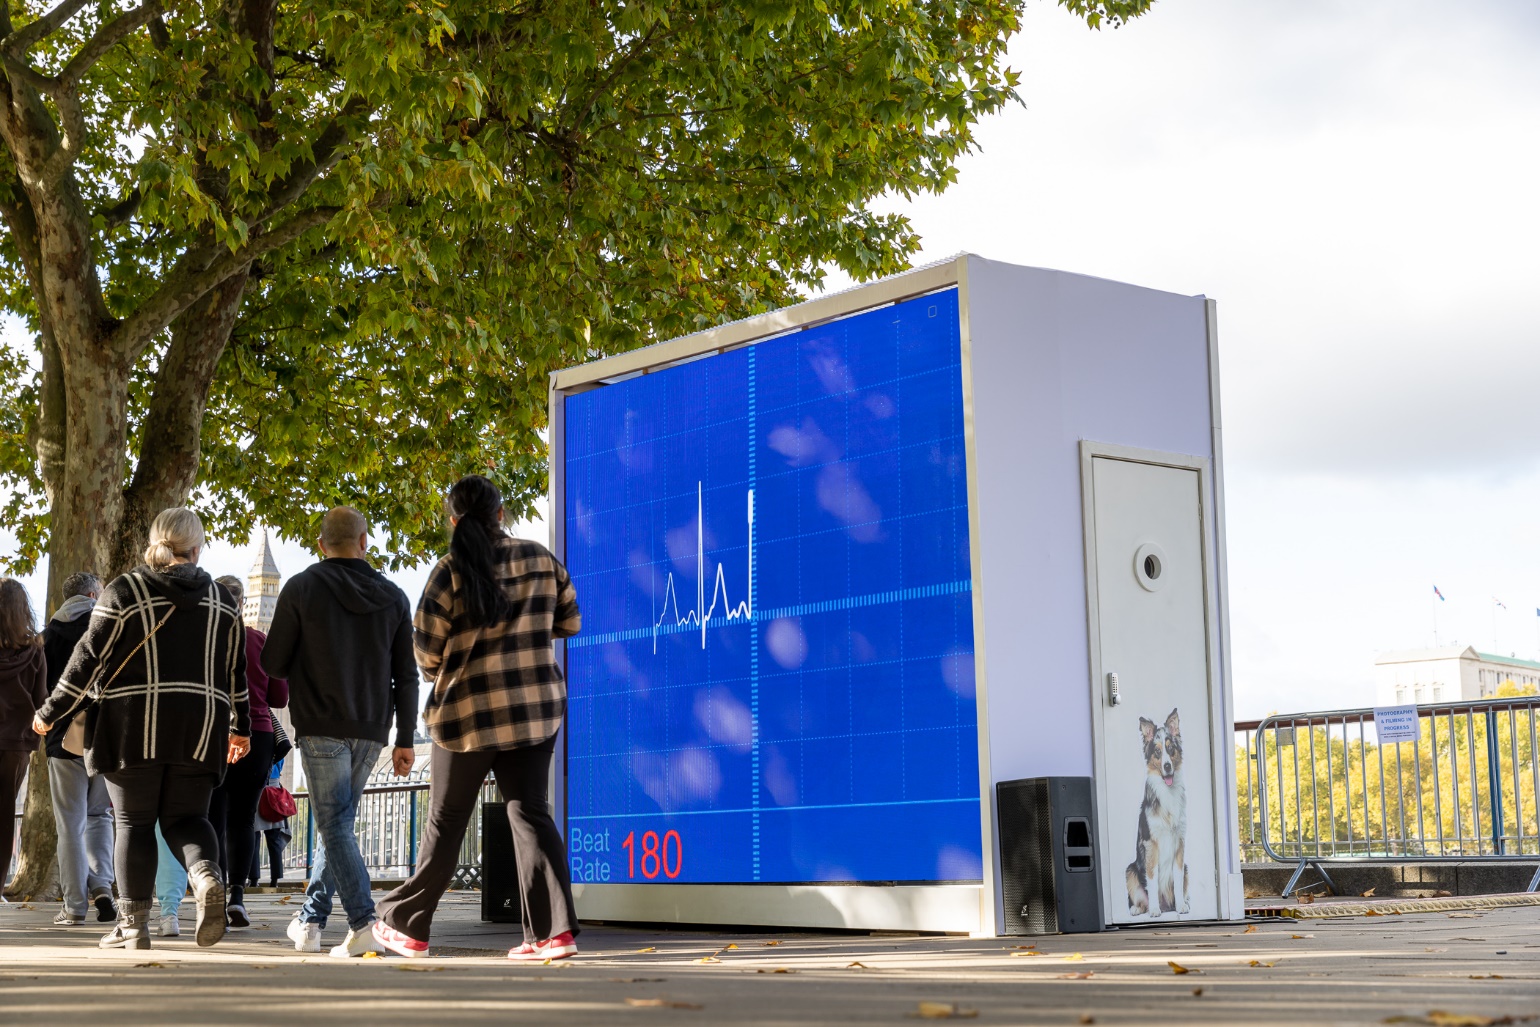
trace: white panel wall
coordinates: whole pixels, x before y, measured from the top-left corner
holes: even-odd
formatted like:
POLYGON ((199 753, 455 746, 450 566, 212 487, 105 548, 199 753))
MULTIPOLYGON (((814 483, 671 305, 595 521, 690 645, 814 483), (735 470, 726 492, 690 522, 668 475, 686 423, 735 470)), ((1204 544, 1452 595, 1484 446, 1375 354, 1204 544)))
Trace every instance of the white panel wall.
MULTIPOLYGON (((991 808, 994 782, 1047 775, 1093 775, 1092 734, 1079 446, 1081 439, 1213 458, 1208 337, 1205 300, 1061 272, 1015 266, 967 256, 966 329, 970 341, 979 559, 982 595, 991 808)), ((1216 728, 1229 735, 1228 712, 1221 698, 1214 712, 1216 728)), ((1233 847, 1233 838, 1220 837, 1219 845, 1233 847)), ((1227 795, 1221 782, 1216 799, 1227 795)))

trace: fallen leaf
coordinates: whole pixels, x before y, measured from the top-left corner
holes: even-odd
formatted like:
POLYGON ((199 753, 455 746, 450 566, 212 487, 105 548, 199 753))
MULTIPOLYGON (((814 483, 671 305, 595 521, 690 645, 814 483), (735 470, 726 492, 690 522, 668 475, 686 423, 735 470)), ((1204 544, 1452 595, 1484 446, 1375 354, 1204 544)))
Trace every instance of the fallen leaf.
POLYGON ((782 940, 769 940, 761 943, 761 945, 765 947, 778 946, 782 944, 782 940))
POLYGON ((1468 976, 1471 979, 1504 979, 1503 975, 1493 974, 1473 974, 1468 976))
POLYGON ((1084 957, 1082 954, 1077 952, 1065 957, 1065 961, 1082 961, 1084 957))
POLYGON ((652 983, 663 982, 665 978, 653 978, 634 977, 630 978, 621 978, 609 979, 611 983, 652 983))
POLYGON ((1258 929, 1258 925, 1252 924, 1245 929, 1242 933, 1247 934, 1255 933, 1258 929))
POLYGON ((1078 1022, 1083 1025, 1088 1025, 1093 1024, 1096 1022, 1094 1017, 1089 1014, 1082 1014, 1080 1017, 1078 1022))
POLYGON ((740 947, 735 943, 730 943, 724 948, 728 950, 738 949, 740 947))
POLYGON ((157 961, 144 962, 146 963, 134 964, 135 968, 166 968, 168 965, 157 961))
POLYGON ((1188 974, 1194 972, 1189 968, 1181 965, 1173 961, 1167 961, 1167 965, 1170 967, 1173 974, 1180 975, 1188 974))
POLYGON ((377 959, 382 958, 380 952, 370 951, 363 954, 362 958, 369 959, 377 959))
POLYGON ((952 1003, 921 1001, 913 1015, 924 1019, 939 1019, 974 1018, 979 1015, 977 1009, 965 1010, 952 1003))
POLYGON ((1203 994, 1204 990, 1202 987, 1197 987, 1191 990, 1194 997, 1199 997, 1203 994))
POLYGON ((292 896, 286 894, 278 899, 278 904, 288 904, 291 900, 292 896))
POLYGON ((694 962, 702 964, 717 963, 723 962, 715 956, 711 955, 694 960, 694 962))
POLYGON ((1275 966, 1276 962, 1265 962, 1260 960, 1252 959, 1247 965, 1251 967, 1256 967, 1271 968, 1275 966))
POLYGON ((1077 973, 1071 973, 1058 975, 1058 979, 1077 980, 1089 979, 1094 976, 1094 972, 1081 972, 1077 973))
POLYGON ((1298 901, 1302 904, 1312 904, 1316 901, 1313 893, 1307 893, 1298 893, 1298 901))
POLYGON ((1443 898, 1452 897, 1452 893, 1449 891, 1440 889, 1440 890, 1435 891, 1433 897, 1438 898, 1443 898))
POLYGON ((703 1008, 701 1005, 678 1001, 674 1001, 662 998, 634 998, 628 997, 624 1000, 628 1006, 639 1007, 668 1008, 675 1009, 698 1010, 703 1008))
POLYGON ((866 965, 858 961, 848 964, 845 968, 869 969, 866 965))
POLYGON ((657 951, 656 947, 647 947, 635 951, 639 953, 653 953, 657 951))
POLYGON ((1430 953, 1440 953, 1449 951, 1446 947, 1429 947, 1424 949, 1425 952, 1430 953))
POLYGON ((1370 897, 1374 896, 1376 890, 1373 886, 1367 890, 1361 893, 1361 897, 1370 897))
POLYGON ((1381 916, 1385 914, 1377 910, 1373 909, 1369 909, 1364 912, 1363 916, 1381 916))
POLYGON ((1045 953, 1034 951, 1013 951, 1008 953, 1012 957, 1036 957, 1046 955, 1045 953))
POLYGON ((1014 950, 1035 950, 1038 946, 1035 944, 1028 944, 1026 945, 1020 945, 1009 947, 1014 950))
POLYGON ((1440 1010, 1431 1010, 1427 1015, 1427 1022, 1438 1027, 1489 1027, 1495 1022, 1493 1018, 1479 1015, 1452 1013, 1440 1010))
POLYGON ((763 974, 791 974, 796 972, 795 970, 783 967, 771 970, 763 969, 763 968, 756 970, 756 973, 763 974))
POLYGON ((1300 940, 1314 938, 1314 934, 1294 934, 1290 936, 1294 940, 1300 940))

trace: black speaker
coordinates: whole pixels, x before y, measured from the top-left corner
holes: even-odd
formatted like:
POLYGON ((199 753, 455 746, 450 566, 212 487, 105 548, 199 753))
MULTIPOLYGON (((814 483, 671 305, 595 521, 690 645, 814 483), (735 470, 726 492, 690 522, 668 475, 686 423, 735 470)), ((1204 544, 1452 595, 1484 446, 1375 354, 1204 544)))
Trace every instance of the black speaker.
POLYGON ((481 916, 482 921, 501 923, 521 923, 521 907, 512 834, 505 804, 497 802, 482 803, 481 916))
POLYGON ((997 783, 996 795, 1005 928, 1007 935, 1099 932, 1103 927, 1092 779, 1087 777, 1047 777, 997 783))

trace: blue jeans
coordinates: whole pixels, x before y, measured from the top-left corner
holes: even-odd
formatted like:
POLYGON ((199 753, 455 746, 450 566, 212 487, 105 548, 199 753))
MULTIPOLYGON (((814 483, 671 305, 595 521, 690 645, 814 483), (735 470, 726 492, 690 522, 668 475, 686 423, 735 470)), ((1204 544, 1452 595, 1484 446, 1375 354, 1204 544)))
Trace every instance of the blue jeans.
POLYGON ((114 884, 114 827, 105 778, 88 774, 82 760, 49 757, 48 770, 58 837, 58 856, 64 907, 73 915, 84 916, 88 912, 91 895, 114 884))
POLYGON ((340 898, 351 930, 361 930, 375 919, 375 907, 370 894, 370 878, 358 846, 354 828, 360 799, 383 746, 379 742, 308 735, 298 741, 319 842, 316 846, 305 901, 298 916, 302 921, 325 926, 332 910, 334 893, 340 898))
POLYGON ((155 829, 158 851, 157 870, 155 880, 155 894, 160 906, 160 916, 177 916, 180 904, 187 895, 188 873, 168 846, 157 822, 155 829))

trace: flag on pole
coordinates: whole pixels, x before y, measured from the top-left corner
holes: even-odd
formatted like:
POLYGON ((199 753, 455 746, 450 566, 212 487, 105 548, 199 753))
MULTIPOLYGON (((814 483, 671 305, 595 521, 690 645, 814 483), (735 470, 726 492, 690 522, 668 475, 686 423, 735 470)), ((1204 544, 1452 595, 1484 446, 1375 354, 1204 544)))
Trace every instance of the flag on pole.
MULTIPOLYGON (((1432 587, 1437 598, 1441 601, 1446 601, 1444 596, 1436 585, 1432 587)), ((1540 615, 1540 609, 1537 609, 1537 615, 1540 615)))

